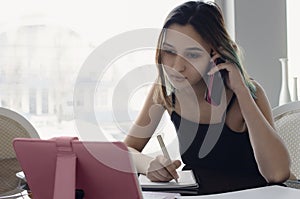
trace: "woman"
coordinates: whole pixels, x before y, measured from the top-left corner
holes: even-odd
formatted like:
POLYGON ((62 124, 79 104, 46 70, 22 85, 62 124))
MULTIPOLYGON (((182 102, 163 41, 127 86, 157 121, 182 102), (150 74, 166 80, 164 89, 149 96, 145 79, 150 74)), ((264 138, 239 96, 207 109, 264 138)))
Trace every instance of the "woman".
POLYGON ((167 17, 159 38, 156 58, 159 74, 158 82, 153 86, 137 119, 124 141, 133 153, 134 159, 138 172, 145 174, 151 181, 169 181, 174 178, 178 178, 176 170, 182 163, 177 159, 170 162, 162 156, 152 158, 141 153, 155 130, 165 110, 169 113, 177 132, 182 160, 185 165, 184 169, 192 169, 196 175, 200 185, 199 194, 221 192, 265 185, 269 183, 280 183, 288 179, 290 174, 289 170, 290 162, 288 153, 282 142, 276 134, 269 103, 263 88, 254 80, 249 78, 240 60, 240 54, 237 46, 230 38, 225 28, 223 17, 219 7, 214 3, 206 3, 198 1, 191 1, 183 4, 174 9, 167 17), (218 77, 220 71, 224 81, 219 82, 221 90, 217 92, 221 101, 212 98, 216 97, 211 93, 216 86, 217 78, 212 82, 213 76, 218 77))

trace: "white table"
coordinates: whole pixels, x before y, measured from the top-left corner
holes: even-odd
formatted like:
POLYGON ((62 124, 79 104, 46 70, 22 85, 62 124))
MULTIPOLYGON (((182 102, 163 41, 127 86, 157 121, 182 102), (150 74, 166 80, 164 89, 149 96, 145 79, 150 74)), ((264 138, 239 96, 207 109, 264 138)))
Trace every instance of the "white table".
MULTIPOLYGON (((219 194, 215 194, 198 196, 181 196, 175 198, 182 199, 299 199, 300 197, 300 190, 298 189, 291 188, 279 186, 269 186, 265 187, 250 189, 240 191, 228 192, 219 194)), ((172 198, 170 194, 165 194, 161 193, 159 194, 155 194, 151 195, 147 194, 146 193, 145 198, 150 199, 161 199, 172 198)), ((25 196, 26 197, 21 197, 17 199, 30 199, 29 197, 25 196)))
POLYGON ((300 198, 300 190, 298 189, 291 188, 279 186, 266 186, 268 187, 263 187, 244 190, 240 191, 228 192, 220 194, 205 195, 199 196, 182 196, 178 198, 182 199, 296 199, 300 198))

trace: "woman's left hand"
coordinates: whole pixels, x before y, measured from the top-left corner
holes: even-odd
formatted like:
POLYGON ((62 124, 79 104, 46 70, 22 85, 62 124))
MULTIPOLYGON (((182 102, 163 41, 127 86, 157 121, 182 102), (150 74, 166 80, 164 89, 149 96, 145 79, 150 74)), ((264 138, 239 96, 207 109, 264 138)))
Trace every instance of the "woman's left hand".
MULTIPOLYGON (((212 68, 211 69, 208 73, 208 75, 211 75, 217 72, 222 70, 226 70, 227 72, 227 74, 225 78, 224 76, 226 82, 225 82, 228 87, 236 94, 241 91, 243 91, 248 88, 247 87, 245 84, 243 76, 242 76, 241 72, 235 64, 230 62, 227 60, 223 63, 221 63, 212 68)), ((212 56, 212 59, 213 61, 220 57, 220 55, 216 54, 212 56)))

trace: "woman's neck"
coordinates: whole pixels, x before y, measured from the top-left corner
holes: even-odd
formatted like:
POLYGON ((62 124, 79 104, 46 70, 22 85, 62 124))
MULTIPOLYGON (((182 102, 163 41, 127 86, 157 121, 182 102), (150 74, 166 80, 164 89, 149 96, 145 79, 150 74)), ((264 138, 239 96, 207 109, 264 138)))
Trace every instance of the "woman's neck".
POLYGON ((188 97, 189 96, 194 97, 196 96, 198 100, 200 99, 204 99, 205 94, 207 87, 204 80, 200 80, 198 83, 189 87, 183 88, 185 89, 176 90, 176 93, 182 95, 180 96, 184 96, 188 97))

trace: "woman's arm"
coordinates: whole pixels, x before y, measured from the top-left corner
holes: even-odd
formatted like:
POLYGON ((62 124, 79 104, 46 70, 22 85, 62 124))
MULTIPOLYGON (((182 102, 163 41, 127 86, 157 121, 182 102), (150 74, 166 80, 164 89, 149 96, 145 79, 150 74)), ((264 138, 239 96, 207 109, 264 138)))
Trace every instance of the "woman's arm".
POLYGON ((257 90, 256 95, 257 98, 254 100, 249 91, 245 86, 239 87, 241 88, 235 90, 235 91, 242 114, 249 132, 250 139, 258 166, 261 173, 265 178, 269 182, 282 182, 288 179, 290 174, 289 172, 290 162, 288 151, 279 137, 276 132, 274 125, 271 108, 268 100, 264 91, 260 85, 255 82, 253 82, 256 86, 257 90))
POLYGON ((153 134, 160 121, 165 109, 162 105, 155 103, 153 99, 155 93, 158 85, 154 85, 151 89, 146 99, 142 109, 124 141, 129 148, 132 153, 133 160, 139 174, 140 173, 146 174, 146 173, 150 163, 154 158, 143 154, 141 152, 144 148, 153 134))
POLYGON ((160 121, 165 109, 163 106, 158 104, 154 102, 153 97, 155 93, 156 86, 153 86, 137 119, 135 123, 130 130, 128 135, 124 141, 127 145, 132 154, 133 160, 138 172, 144 174, 152 181, 169 181, 173 179, 173 178, 177 179, 178 177, 176 170, 181 164, 180 160, 168 161, 164 156, 160 155, 154 158, 143 154, 141 152, 153 134, 160 121))
MULTIPOLYGON (((209 74, 213 74, 217 71, 225 69, 228 73, 228 77, 226 80, 226 85, 234 92, 237 97, 240 109, 249 133, 250 139, 254 153, 260 172, 268 182, 276 183, 285 181, 290 177, 290 161, 288 152, 280 138, 277 134, 275 128, 271 108, 268 100, 264 91, 260 85, 253 81, 257 88, 256 95, 257 98, 254 100, 247 86, 246 86, 240 71, 233 63, 226 62, 216 66, 209 71, 209 74)), ((220 55, 214 55, 214 58, 218 57, 220 55)))

